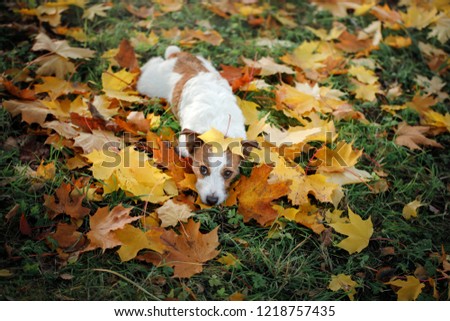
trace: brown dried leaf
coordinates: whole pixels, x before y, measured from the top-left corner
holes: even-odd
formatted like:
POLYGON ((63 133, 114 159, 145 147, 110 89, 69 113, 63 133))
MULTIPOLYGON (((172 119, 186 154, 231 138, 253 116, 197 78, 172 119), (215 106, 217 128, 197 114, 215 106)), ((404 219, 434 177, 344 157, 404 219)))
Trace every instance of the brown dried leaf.
POLYGON ((161 261, 164 265, 172 266, 174 269, 174 277, 188 278, 195 274, 200 273, 203 269, 203 263, 216 257, 220 252, 215 249, 219 246, 217 228, 208 233, 203 234, 199 231, 201 223, 197 223, 191 218, 188 223, 183 224, 178 230, 179 234, 171 230, 165 231, 161 237, 167 249, 167 253, 163 257, 161 261))
POLYGON ((399 125, 396 134, 395 142, 397 145, 406 146, 412 150, 417 149, 421 150, 421 147, 418 145, 423 145, 442 148, 444 147, 439 143, 434 140, 428 138, 423 135, 429 131, 429 127, 425 126, 412 126, 406 125, 408 124, 404 122, 399 125))
POLYGON ((108 206, 98 209, 94 215, 90 217, 90 227, 91 229, 86 235, 90 242, 89 246, 84 250, 87 251, 102 247, 103 252, 108 249, 122 244, 113 231, 123 228, 126 225, 140 218, 139 216, 131 217, 129 215, 132 208, 126 208, 119 204, 110 211, 108 206))
POLYGON ((239 202, 238 212, 244 216, 244 221, 247 222, 254 218, 259 224, 264 226, 273 222, 276 218, 278 214, 277 211, 272 208, 272 201, 288 194, 289 192, 289 182, 279 182, 272 184, 268 184, 268 178, 272 169, 272 168, 265 164, 253 169, 250 177, 242 177, 236 188, 239 202))
POLYGON ((57 198, 53 195, 44 195, 44 205, 49 209, 48 214, 50 219, 53 219, 57 216, 64 213, 75 219, 81 219, 90 213, 90 209, 82 206, 82 202, 86 195, 77 194, 73 192, 71 196, 72 188, 71 184, 62 183, 60 187, 56 190, 55 194, 57 198))

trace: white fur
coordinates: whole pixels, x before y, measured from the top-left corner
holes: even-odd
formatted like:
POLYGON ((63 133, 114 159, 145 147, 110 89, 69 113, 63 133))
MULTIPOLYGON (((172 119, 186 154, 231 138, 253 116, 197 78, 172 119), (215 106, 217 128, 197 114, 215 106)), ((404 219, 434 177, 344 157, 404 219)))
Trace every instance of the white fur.
POLYGON ((160 57, 156 57, 149 60, 141 69, 142 73, 137 85, 137 91, 150 97, 157 97, 164 98, 169 101, 171 100, 173 89, 174 87, 181 77, 181 74, 173 73, 172 71, 176 62, 176 59, 165 60, 160 57))
MULTIPOLYGON (((182 129, 188 129, 197 133, 201 134, 213 128, 218 130, 228 137, 247 139, 244 124, 244 118, 229 84, 219 73, 210 62, 201 56, 196 56, 209 72, 201 72, 187 81, 183 88, 178 107, 178 117, 182 129)), ((173 90, 177 82, 181 79, 182 75, 173 71, 177 58, 169 58, 172 54, 180 51, 179 47, 169 46, 166 50, 165 59, 158 57, 150 59, 142 68, 142 73, 137 85, 137 90, 141 93, 153 97, 162 97, 172 103, 173 90)), ((213 195, 219 198, 218 203, 222 203, 227 197, 224 180, 221 173, 222 169, 227 164, 227 154, 215 156, 217 165, 210 168, 210 175, 198 179, 196 186, 204 204, 208 195, 213 195)), ((189 156, 189 152, 185 146, 186 138, 183 134, 179 136, 179 153, 185 157, 189 156)))
POLYGON ((245 138, 246 134, 244 126, 244 118, 242 113, 237 104, 236 99, 227 81, 217 74, 206 72, 202 72, 188 81, 185 85, 182 94, 180 102, 178 115, 182 129, 186 128, 194 131, 198 133, 203 133, 213 128, 218 130, 228 137, 239 138, 245 138))

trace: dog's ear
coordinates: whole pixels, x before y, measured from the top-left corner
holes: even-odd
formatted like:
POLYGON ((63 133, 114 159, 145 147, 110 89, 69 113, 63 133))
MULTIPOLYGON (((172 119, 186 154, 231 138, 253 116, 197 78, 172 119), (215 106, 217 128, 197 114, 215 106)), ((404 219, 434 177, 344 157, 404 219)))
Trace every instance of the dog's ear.
MULTIPOLYGON (((179 148, 182 147, 189 153, 189 155, 193 155, 194 151, 196 148, 200 148, 203 144, 204 142, 199 138, 200 134, 189 129, 183 129, 180 133, 179 148), (186 137, 182 141, 181 136, 182 136, 186 137)), ((187 156, 188 155, 183 155, 183 156, 187 156)))
POLYGON ((260 149, 258 142, 254 140, 244 140, 242 141, 243 155, 247 158, 250 154, 252 149, 255 148, 260 149))

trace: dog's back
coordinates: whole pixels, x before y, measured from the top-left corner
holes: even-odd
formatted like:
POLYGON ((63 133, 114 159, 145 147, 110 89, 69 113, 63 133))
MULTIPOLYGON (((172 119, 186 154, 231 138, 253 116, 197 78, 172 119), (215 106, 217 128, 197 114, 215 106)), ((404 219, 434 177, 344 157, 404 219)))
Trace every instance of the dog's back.
POLYGON ((177 46, 169 46, 166 50, 164 59, 160 57, 150 59, 142 68, 142 74, 137 85, 138 91, 149 96, 164 98, 170 102, 173 112, 179 119, 182 129, 188 129, 201 134, 214 127, 227 136, 245 138, 244 118, 241 111, 237 105, 236 100, 227 81, 223 79, 211 63, 201 56, 195 56, 189 53, 180 51, 177 46))

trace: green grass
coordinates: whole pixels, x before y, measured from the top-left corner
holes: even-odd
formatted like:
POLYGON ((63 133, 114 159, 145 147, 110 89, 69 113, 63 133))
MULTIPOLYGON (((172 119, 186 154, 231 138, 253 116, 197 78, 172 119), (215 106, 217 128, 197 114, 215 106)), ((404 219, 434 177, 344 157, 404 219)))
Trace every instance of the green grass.
MULTIPOLYGON (((64 263, 40 235, 56 227, 45 217, 44 194, 53 194, 62 182, 71 182, 72 177, 88 176, 88 171, 72 172, 65 166, 63 154, 69 152, 44 145, 45 136, 36 136, 35 155, 25 161, 23 144, 30 128, 0 109, 0 201, 3 205, 0 209, 0 269, 11 271, 13 275, 0 278, 0 300, 151 300, 157 299, 202 300, 226 300, 235 292, 243 293, 248 300, 348 300, 344 291, 332 292, 327 287, 332 275, 342 273, 350 275, 358 284, 356 300, 396 300, 396 294, 383 281, 382 268, 390 269, 392 275, 412 275, 418 264, 424 266, 431 278, 442 278, 436 271, 440 263, 429 254, 441 251, 441 244, 450 252, 449 188, 450 184, 450 133, 440 135, 436 138, 445 148, 414 151, 393 144, 392 130, 401 120, 381 111, 378 103, 355 103, 355 108, 362 111, 370 122, 366 125, 355 121, 336 121, 340 139, 354 142, 354 147, 365 150, 358 167, 371 172, 379 166, 388 174, 389 191, 376 194, 365 184, 349 185, 339 209, 351 208, 365 219, 371 216, 375 232, 368 247, 360 253, 351 255, 335 246, 325 246, 320 237, 305 227, 289 222, 276 239, 267 238, 268 229, 252 223, 245 224, 235 207, 220 207, 199 211, 195 219, 201 222, 201 230, 206 233, 218 226, 221 252, 234 254, 240 261, 235 267, 227 267, 213 260, 205 264, 203 272, 188 279, 171 278, 173 271, 170 267, 159 268, 134 260, 123 263, 112 250, 87 252, 64 263), (42 154, 47 162, 55 162, 58 172, 53 180, 35 188, 31 179, 16 166, 28 165, 35 169, 39 165, 42 154), (418 198, 426 205, 419 209, 419 217, 406 222, 401 215, 403 205, 418 198), (33 228, 31 236, 22 235, 19 229, 22 212, 33 228), (5 216, 15 204, 20 205, 17 214, 7 221, 5 216), (381 249, 394 246, 395 255, 381 255, 381 249), (16 147, 6 147, 8 139, 18 142, 16 147)), ((280 57, 303 41, 315 39, 303 26, 331 28, 334 17, 325 12, 317 12, 303 1, 292 1, 299 4, 295 18, 300 27, 294 29, 264 30, 252 27, 242 17, 234 16, 228 21, 216 16, 196 3, 184 6, 182 10, 159 17, 154 22, 156 32, 176 26, 193 28, 198 20, 207 20, 223 36, 224 42, 218 47, 199 42, 190 51, 211 58, 214 64, 241 65, 240 57, 280 57), (269 35, 279 39, 292 41, 292 48, 256 46, 254 39, 269 35)), ((107 16, 87 23, 85 30, 92 38, 85 46, 98 52, 97 57, 78 66, 72 81, 89 82, 95 88, 101 88, 101 74, 108 68, 99 56, 106 51, 117 47, 122 39, 130 38, 135 31, 145 31, 136 26, 138 19, 126 11, 120 1, 114 1, 114 6, 107 16)), ((428 41, 425 34, 410 30, 414 43, 412 48, 395 49, 382 45, 370 55, 381 65, 380 75, 386 85, 397 82, 407 90, 405 97, 412 97, 413 80, 417 74, 432 76, 416 47, 418 41, 428 41)), ((14 29, 0 34, 0 43, 5 49, 0 64, 0 72, 13 68, 22 68, 38 56, 31 50, 31 33, 17 41, 14 29)), ((99 207, 124 203, 134 207, 134 213, 140 213, 144 202, 133 200, 120 191, 107 195, 102 202, 84 202, 93 212, 99 207)), ((164 111, 156 100, 143 107, 144 112, 161 113, 163 125, 177 130, 178 126, 172 115, 164 111)), ((175 42, 161 37, 157 46, 139 54, 141 63, 153 56, 162 54, 166 46, 175 42)), ((268 112, 272 93, 246 94, 246 99, 261 103, 263 113, 268 112)), ((349 85, 348 76, 330 77, 325 84, 346 91, 349 85)), ((295 124, 280 112, 273 112, 269 121, 281 127, 295 124)), ((341 19, 350 28, 367 26, 371 19, 362 17, 341 19)), ((417 123, 417 114, 403 110, 402 117, 412 124, 417 123)), ((442 299, 446 298, 448 284, 439 281, 438 288, 442 299)), ((419 296, 419 300, 431 300, 433 295, 429 287, 419 296)), ((81 13, 72 7, 76 14, 67 21, 76 24, 81 13)), ((277 2, 271 1, 273 11, 278 10, 277 2)), ((341 238, 335 235, 332 241, 336 245, 341 238)), ((444 111, 449 105, 442 104, 437 107, 444 111)), ((8 19, 19 19, 18 14, 12 15, 8 19)), ((443 48, 449 52, 448 44, 443 48)))

